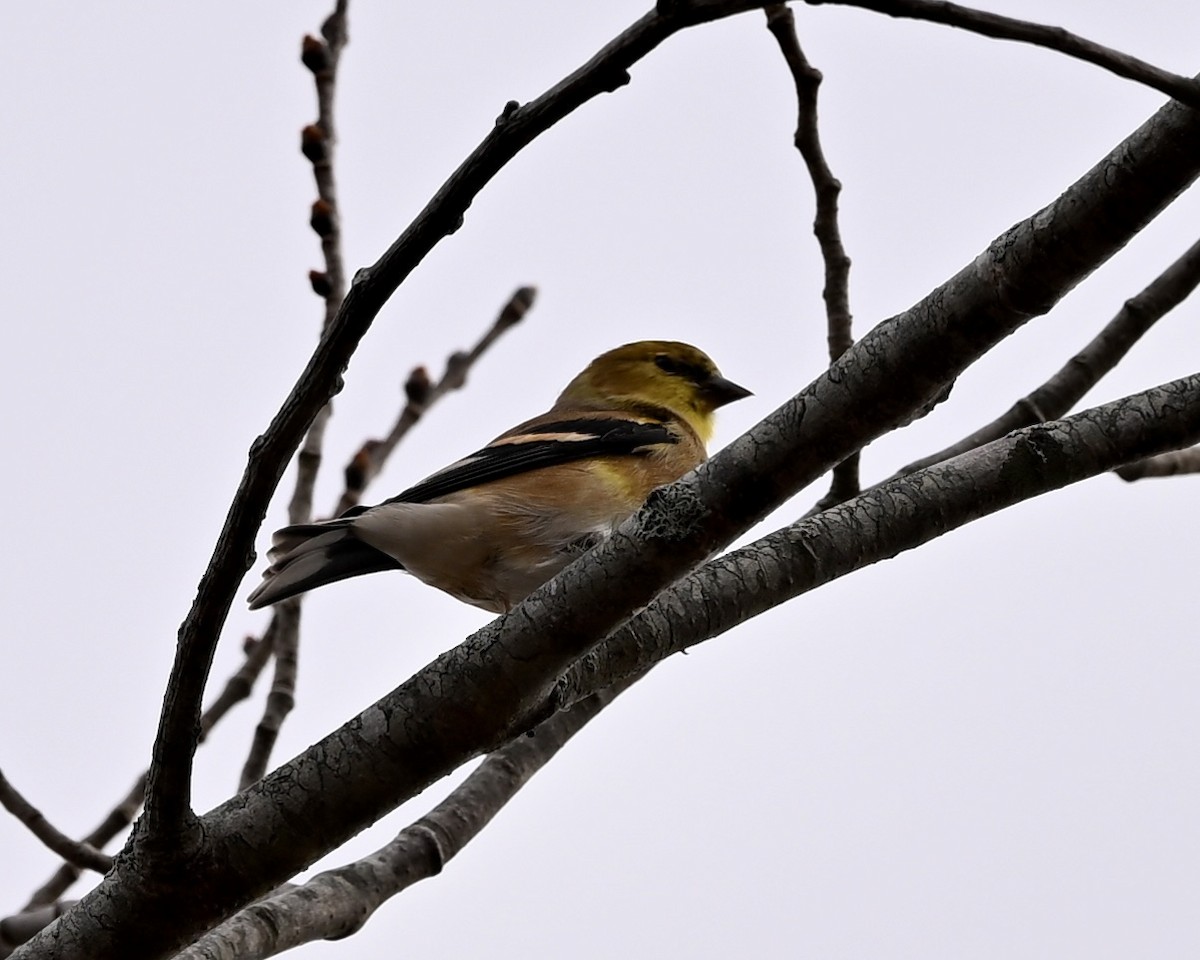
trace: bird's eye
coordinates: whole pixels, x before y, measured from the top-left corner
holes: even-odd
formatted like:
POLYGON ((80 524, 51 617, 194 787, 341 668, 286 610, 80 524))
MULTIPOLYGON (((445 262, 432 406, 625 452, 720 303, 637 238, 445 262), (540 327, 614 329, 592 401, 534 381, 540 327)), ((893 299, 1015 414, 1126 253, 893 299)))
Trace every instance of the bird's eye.
POLYGON ((659 354, 655 356, 655 363, 658 368, 664 372, 673 375, 684 375, 687 371, 687 365, 681 361, 667 354, 659 354))

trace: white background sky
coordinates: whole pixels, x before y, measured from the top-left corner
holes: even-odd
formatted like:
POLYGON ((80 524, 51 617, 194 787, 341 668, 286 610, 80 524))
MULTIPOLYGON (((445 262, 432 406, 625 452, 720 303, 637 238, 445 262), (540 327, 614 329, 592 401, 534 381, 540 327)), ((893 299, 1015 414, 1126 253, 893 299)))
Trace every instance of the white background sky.
MULTIPOLYGON (((354 941, 304 947, 300 957, 841 957, 1194 956, 1200 948, 1200 855, 1195 558, 1197 478, 1127 485, 1107 476, 996 516, 803 598, 659 668, 577 738, 443 874, 389 903, 354 941)), ((321 260, 306 218, 314 192, 297 133, 316 116, 310 77, 297 61, 300 35, 317 30, 329 3, 85 4, 48 2, 5 6, 7 95, 0 103, 0 202, 8 236, 0 268, 7 317, 0 369, 6 450, 0 768, 65 831, 87 832, 145 766, 176 635, 254 438, 267 424, 314 344, 322 310, 304 275, 321 260)), ((632 85, 593 102, 543 137, 503 172, 384 310, 349 371, 330 431, 317 508, 330 509, 348 456, 392 421, 408 369, 473 342, 517 284, 540 286, 536 309, 410 438, 371 493, 381 500, 546 405, 591 356, 627 340, 662 337, 694 341, 757 395, 725 411, 717 439, 725 443, 818 375, 827 363, 810 188, 792 144, 793 86, 758 12, 680 34, 634 69, 632 85)), ((846 9, 797 9, 804 49, 826 75, 821 104, 826 154, 845 186, 843 216, 857 333, 908 306, 1060 191, 1162 103, 1160 95, 1051 53, 846 9)), ((506 100, 536 97, 646 10, 641 2, 390 4, 354 0, 338 98, 340 186, 348 268, 372 263, 487 130, 506 100)), ((331 586, 306 603, 297 708, 283 730, 278 759, 294 755, 487 620, 486 615, 396 574, 331 586)), ((936 415, 866 451, 868 482, 988 421, 1047 376, 1195 238, 1200 202, 1185 196, 1095 277, 965 375, 936 415)), ((994 10, 1060 24, 1188 75, 1200 67, 1200 8, 1189 0, 996 2, 994 10)), ((1087 402, 1107 400, 1197 369, 1195 303, 1163 321, 1087 402)), ((230 716, 198 757, 197 806, 207 810, 230 793, 260 706, 230 716)), ((12 820, 0 817, 0 914, 16 909, 56 862, 12 820)), ((336 864, 375 848, 443 795, 430 791, 328 861, 336 864)), ((238 663, 241 636, 267 623, 238 604, 217 657, 215 685, 238 663)), ((823 490, 807 491, 770 523, 799 516, 823 490)))

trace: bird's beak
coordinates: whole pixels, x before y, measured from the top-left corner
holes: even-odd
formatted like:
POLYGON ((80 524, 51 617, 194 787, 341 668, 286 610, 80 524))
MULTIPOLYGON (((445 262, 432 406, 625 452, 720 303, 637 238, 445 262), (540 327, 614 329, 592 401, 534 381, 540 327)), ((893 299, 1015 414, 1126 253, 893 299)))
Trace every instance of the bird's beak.
POLYGON ((719 375, 714 375, 704 382, 702 389, 703 394, 710 403, 714 409, 740 399, 754 395, 751 391, 719 375))

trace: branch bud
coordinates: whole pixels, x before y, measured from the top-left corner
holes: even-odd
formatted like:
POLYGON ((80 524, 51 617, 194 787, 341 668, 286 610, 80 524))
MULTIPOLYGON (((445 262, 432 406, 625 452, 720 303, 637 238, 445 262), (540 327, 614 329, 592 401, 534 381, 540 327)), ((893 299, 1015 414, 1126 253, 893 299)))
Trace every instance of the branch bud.
POLYGON ((311 35, 305 35, 302 42, 301 61, 315 75, 329 68, 329 49, 325 42, 311 35))

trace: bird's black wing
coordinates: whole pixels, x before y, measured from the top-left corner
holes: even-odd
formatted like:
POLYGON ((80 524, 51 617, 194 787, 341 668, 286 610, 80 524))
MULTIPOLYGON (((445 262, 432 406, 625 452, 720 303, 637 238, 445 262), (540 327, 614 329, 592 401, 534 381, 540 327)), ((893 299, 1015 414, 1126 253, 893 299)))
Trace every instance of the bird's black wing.
MULTIPOLYGON (((653 445, 679 442, 679 437, 658 422, 639 422, 618 418, 579 418, 544 422, 525 428, 519 436, 501 439, 440 471, 385 502, 422 503, 460 490, 542 468, 596 456, 629 455, 641 453, 653 445)), ((366 508, 355 508, 348 516, 366 508)))

